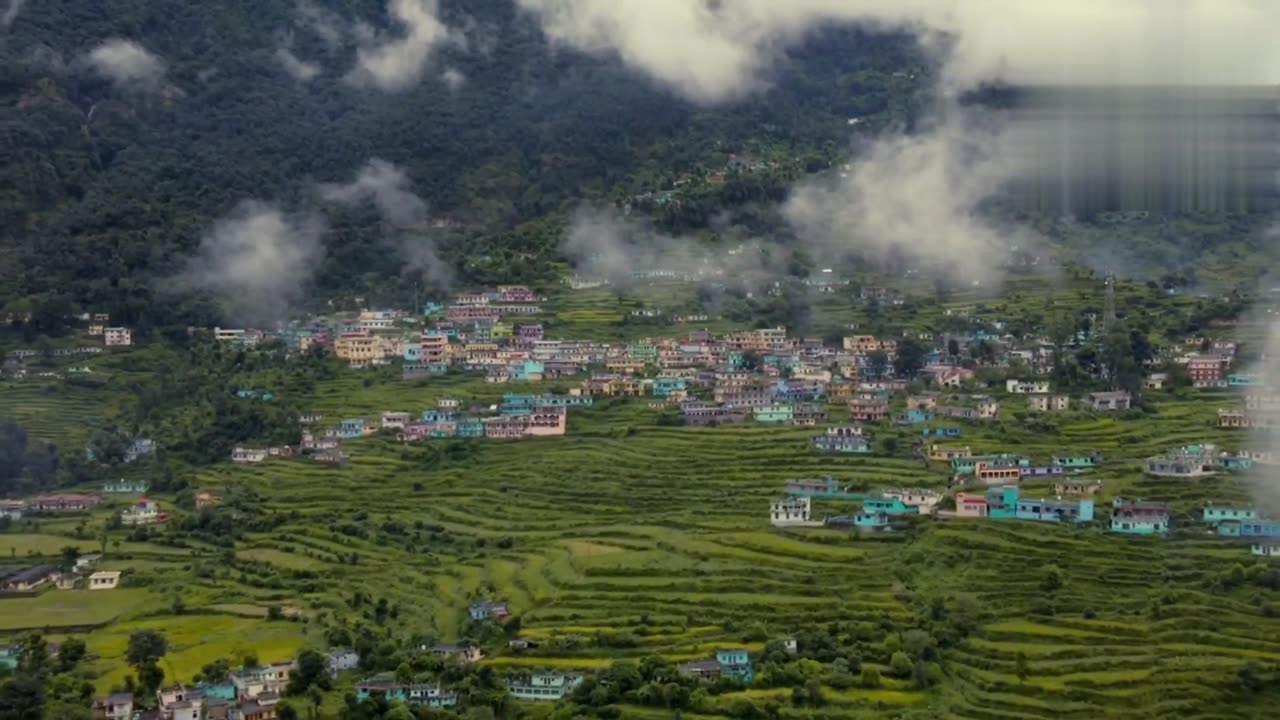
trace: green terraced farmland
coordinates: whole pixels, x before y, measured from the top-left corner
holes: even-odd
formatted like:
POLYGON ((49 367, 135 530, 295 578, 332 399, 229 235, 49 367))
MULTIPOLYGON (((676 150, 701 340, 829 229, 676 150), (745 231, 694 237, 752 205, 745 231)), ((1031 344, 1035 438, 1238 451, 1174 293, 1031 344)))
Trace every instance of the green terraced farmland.
MULTIPOLYGON (((823 428, 754 425, 714 428, 663 427, 644 401, 607 401, 573 412, 568 436, 509 442, 430 441, 405 446, 384 435, 349 442, 352 463, 342 470, 293 460, 252 467, 219 465, 192 472, 189 484, 221 495, 253 497, 252 516, 273 521, 251 525, 230 551, 193 536, 183 548, 128 542, 107 551, 107 566, 130 570, 135 587, 101 594, 109 602, 83 615, 103 628, 88 632, 99 689, 110 689, 126 674, 119 646, 134 628, 164 628, 174 644, 169 677, 183 680, 213 658, 254 652, 263 660, 283 659, 304 645, 324 647, 321 625, 370 623, 375 599, 395 611, 382 625, 396 639, 460 641, 473 599, 504 599, 520 619, 519 634, 539 644, 519 654, 492 640, 483 662, 501 674, 541 668, 602 672, 618 661, 660 655, 675 662, 709 657, 719 647, 742 646, 760 655, 772 639, 798 637, 802 653, 826 636, 840 648, 811 669, 827 703, 819 709, 791 705, 791 685, 772 680, 762 664, 755 688, 713 696, 686 716, 722 716, 775 708, 781 716, 1030 718, 1181 717, 1269 717, 1276 691, 1245 692, 1238 676, 1248 666, 1270 678, 1280 666, 1280 607, 1262 561, 1249 556, 1246 542, 1217 539, 1195 520, 1202 503, 1246 498, 1240 475, 1191 482, 1151 480, 1140 475, 1141 459, 1176 444, 1209 440, 1234 449, 1243 439, 1211 426, 1216 408, 1230 399, 1155 393, 1153 413, 1133 420, 1063 413, 1053 435, 1027 430, 1014 397, 995 424, 965 424, 961 445, 1029 454, 1041 463, 1057 452, 1102 450, 1107 463, 1089 476, 1105 480, 1100 509, 1116 494, 1168 501, 1175 509, 1175 532, 1167 539, 1121 537, 1104 532, 1101 522, 1083 528, 1000 520, 915 520, 893 533, 868 538, 828 529, 776 530, 767 521, 767 506, 788 478, 826 476, 868 486, 948 486, 946 466, 917 459, 913 428, 876 428, 876 438, 898 436, 898 455, 840 456, 815 454, 807 440, 823 428), (928 683, 891 665, 914 631, 928 632, 928 683), (867 688, 855 670, 852 687, 830 670, 836 658, 847 667, 881 671, 880 682, 867 688), (271 606, 297 612, 306 622, 263 619, 271 606), (186 614, 170 608, 180 594, 186 614), (207 626, 208 643, 193 640, 207 626)), ((494 402, 507 387, 456 377, 410 385, 351 373, 317 384, 304 406, 334 418, 393 409, 416 410, 446 396, 494 402)), ((50 591, 33 600, 4 600, 0 608, 32 607, 4 617, 9 631, 64 625, 62 605, 86 593, 50 591)), ((58 520, 29 535, 0 535, 18 555, 56 557, 75 524, 58 520)), ((649 706, 623 705, 625 717, 648 718, 671 712, 649 706)), ((819 500, 818 514, 847 513, 852 505, 819 500)), ((1030 484, 1026 494, 1051 493, 1052 481, 1030 484)))

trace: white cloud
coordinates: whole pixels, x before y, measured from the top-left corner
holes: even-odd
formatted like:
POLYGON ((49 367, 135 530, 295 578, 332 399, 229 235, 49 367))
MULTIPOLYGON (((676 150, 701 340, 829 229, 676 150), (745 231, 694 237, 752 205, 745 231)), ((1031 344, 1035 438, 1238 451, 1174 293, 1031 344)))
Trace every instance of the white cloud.
POLYGON ((184 272, 169 285, 176 289, 199 289, 211 292, 219 298, 233 318, 242 322, 254 323, 282 319, 290 314, 290 306, 303 298, 304 292, 324 254, 321 240, 324 230, 324 224, 314 215, 289 216, 276 207, 256 201, 244 201, 226 217, 218 221, 202 239, 197 254, 190 259, 184 272))
POLYGON ((24 0, 10 0, 4 11, 0 16, 0 28, 8 29, 16 19, 24 3, 24 0))
POLYGON ((451 91, 459 91, 465 84, 467 79, 464 73, 456 68, 450 67, 441 72, 440 78, 451 91))
POLYGON ((945 69, 949 85, 963 88, 983 80, 1000 78, 1015 82, 1058 82, 1116 84, 1161 83, 1280 82, 1280 44, 1273 41, 1280 19, 1280 4, 1266 0, 1076 0, 1052 3, 1017 0, 732 0, 714 3, 683 0, 516 0, 521 7, 535 16, 552 41, 597 54, 611 54, 696 102, 718 102, 745 95, 767 84, 769 70, 787 48, 801 42, 807 33, 832 24, 858 24, 912 30, 930 47, 951 47, 945 69))
POLYGON ((405 269, 421 271, 426 280, 436 286, 443 287, 450 283, 452 274, 448 265, 440 259, 435 241, 429 228, 429 213, 427 203, 411 190, 412 183, 404 171, 395 165, 379 158, 372 158, 362 167, 351 182, 344 184, 329 183, 318 186, 317 190, 323 200, 345 206, 354 206, 371 201, 382 217, 386 241, 397 249, 406 263, 405 269))
POLYGON ((300 82, 308 82, 320 74, 321 69, 318 64, 302 60, 289 49, 281 46, 275 53, 275 58, 289 75, 300 82))
POLYGON ((373 87, 386 92, 397 92, 407 89, 419 80, 436 50, 445 44, 462 41, 438 18, 437 0, 388 0, 387 11, 400 27, 400 36, 393 38, 380 38, 372 42, 366 41, 358 48, 355 67, 349 72, 346 79, 351 84, 362 87, 373 87))
POLYGON ((128 40, 113 38, 104 42, 92 50, 88 56, 89 61, 96 71, 110 79, 118 86, 148 89, 155 89, 162 83, 166 70, 165 64, 161 59, 138 44, 128 40))

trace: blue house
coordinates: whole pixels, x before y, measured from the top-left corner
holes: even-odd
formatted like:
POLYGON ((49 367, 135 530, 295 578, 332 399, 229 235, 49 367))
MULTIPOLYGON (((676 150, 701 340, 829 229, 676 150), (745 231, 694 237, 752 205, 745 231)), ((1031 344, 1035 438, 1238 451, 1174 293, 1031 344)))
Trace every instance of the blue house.
POLYGON ((1260 520, 1237 522, 1223 522, 1217 525, 1217 534, 1225 537, 1273 538, 1280 538, 1280 521, 1260 520))
POLYGON ((733 677, 748 685, 752 683, 754 677, 750 659, 749 650, 736 648, 734 649, 721 649, 716 651, 716 662, 718 663, 721 676, 733 677))
POLYGON ((961 437, 961 428, 957 427, 936 427, 934 428, 926 427, 921 430, 922 437, 928 437, 932 436, 936 437, 953 438, 957 438, 961 437))
POLYGON ((1027 467, 1031 465, 1030 459, 1024 456, 1014 454, 1002 453, 1004 454, 961 457, 953 457, 950 462, 953 473, 961 475, 974 474, 977 463, 984 463, 992 468, 1027 467))
POLYGON ((365 420, 362 418, 353 418, 351 419, 345 419, 340 421, 337 428, 337 433, 340 438, 347 439, 352 439, 362 437, 364 433, 365 425, 365 420))
POLYGON ((1246 454, 1234 455, 1223 453, 1216 458, 1215 463, 1220 468, 1227 470, 1238 470, 1242 471, 1251 469, 1253 463, 1252 458, 1246 454))
POLYGON ((917 424, 931 421, 934 418, 932 414, 920 408, 910 408, 904 412, 893 415, 893 423, 898 424, 917 424))
POLYGON ((424 315, 433 315, 444 312, 445 308, 444 304, 433 302, 429 302, 424 304, 422 311, 424 315))
POLYGON ((20 655, 20 648, 15 645, 0 645, 0 669, 12 670, 16 669, 19 663, 20 655))
POLYGON ((1015 505, 1015 519, 1049 522, 1091 522, 1094 518, 1094 501, 1088 498, 1077 500, 1039 499, 1022 499, 1017 501, 1015 505))
POLYGON ((1068 455, 1054 456, 1052 463, 1069 469, 1078 469, 1098 467, 1103 461, 1103 456, 1101 452, 1094 452, 1084 455, 1068 455))
POLYGON ((1202 511, 1202 521, 1213 526, 1225 521, 1246 521, 1259 519, 1255 508, 1246 506, 1217 506, 1210 504, 1204 507, 1202 511))
POLYGON ((244 399, 256 399, 266 401, 272 400, 275 396, 271 393, 272 392, 252 389, 239 389, 237 392, 237 397, 244 399))

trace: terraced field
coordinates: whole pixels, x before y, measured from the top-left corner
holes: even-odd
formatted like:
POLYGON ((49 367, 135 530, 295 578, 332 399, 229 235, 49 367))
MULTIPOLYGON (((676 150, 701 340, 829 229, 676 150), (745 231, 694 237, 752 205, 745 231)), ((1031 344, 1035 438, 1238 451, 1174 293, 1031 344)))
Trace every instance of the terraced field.
MULTIPOLYGON (((1025 429, 1011 400, 1000 423, 965 426, 961 442, 978 451, 1012 450, 1046 462, 1054 452, 1100 450, 1108 456, 1102 505, 1115 493, 1171 501, 1178 531, 1167 540, 1117 537, 1102 530, 1005 521, 923 522, 891 535, 861 538, 830 530, 778 531, 767 526, 766 505, 787 478, 826 475, 871 486, 948 484, 945 468, 915 458, 916 428, 880 428, 876 437, 898 436, 898 456, 836 457, 812 453, 807 439, 822 429, 754 426, 698 429, 658 427, 657 412, 638 402, 607 402, 572 414, 570 436, 511 443, 428 443, 406 447, 381 436, 351 443, 352 464, 343 470, 298 462, 204 469, 193 484, 225 495, 251 490, 281 523, 238 544, 229 565, 220 549, 196 543, 169 556, 122 547, 107 555, 115 567, 133 567, 149 601, 90 638, 100 650, 103 688, 121 677, 110 650, 129 628, 189 622, 165 610, 176 593, 191 611, 214 613, 230 629, 218 651, 235 655, 256 644, 264 661, 316 640, 314 624, 268 622, 260 617, 271 604, 335 618, 365 615, 374 598, 387 600, 405 637, 458 639, 471 599, 505 598, 522 621, 521 634, 540 646, 518 655, 496 646, 487 663, 503 673, 535 668, 600 669, 619 659, 660 654, 675 661, 707 657, 717 646, 742 645, 759 651, 768 639, 821 629, 859 636, 860 663, 883 670, 881 687, 825 688, 828 717, 896 716, 904 713, 973 718, 1219 717, 1226 706, 1238 717, 1263 717, 1277 696, 1245 694, 1236 676, 1251 660, 1266 674, 1280 666, 1280 630, 1275 593, 1249 581, 1226 588, 1219 579, 1233 565, 1254 566, 1243 544, 1211 537, 1194 519, 1202 502, 1245 499, 1239 476, 1184 483, 1144 480, 1139 460, 1175 444, 1209 440, 1234 448, 1243 438, 1211 427, 1216 407, 1233 399, 1164 395, 1151 416, 1131 421, 1075 413, 1059 417, 1056 437, 1025 429), (891 649, 906 631, 927 626, 930 606, 970 597, 981 610, 970 633, 940 649, 940 681, 926 690, 890 671, 891 649), (1045 589, 1049 565, 1061 575, 1060 587, 1045 589)), ((334 416, 425 405, 444 395, 496 400, 501 390, 462 378, 413 386, 345 377, 316 387, 313 408, 334 416)), ((735 701, 779 702, 783 716, 800 718, 810 711, 786 707, 791 690, 764 687, 714 698, 715 713, 736 713, 735 701)), ((212 656, 194 648, 177 650, 173 670, 180 677, 212 656)), ((654 708, 623 706, 624 717, 652 718, 654 708)), ((53 537, 23 545, 37 552, 60 545, 53 537)), ((843 512, 837 503, 820 503, 819 513, 843 512)))

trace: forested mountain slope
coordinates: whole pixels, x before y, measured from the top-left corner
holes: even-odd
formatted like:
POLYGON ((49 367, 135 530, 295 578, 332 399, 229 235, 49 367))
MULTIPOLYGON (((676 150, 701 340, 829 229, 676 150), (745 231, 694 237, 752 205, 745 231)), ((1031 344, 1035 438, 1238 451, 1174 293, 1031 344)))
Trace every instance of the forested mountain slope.
MULTIPOLYGON (((23 5, 0 45, 0 238, 5 253, 0 303, 32 299, 50 327, 65 306, 109 307, 114 316, 137 325, 209 319, 211 308, 183 307, 181 317, 151 317, 152 278, 174 273, 214 220, 248 197, 295 206, 309 201, 315 183, 345 180, 370 158, 381 157, 403 168, 436 217, 446 216, 470 227, 464 249, 473 256, 491 255, 501 273, 512 252, 537 257, 553 254, 556 239, 534 227, 514 236, 508 231, 583 199, 659 189, 700 162, 712 166, 732 152, 781 152, 820 167, 846 145, 850 115, 905 120, 911 83, 900 70, 923 63, 907 38, 833 30, 817 36, 783 66, 771 91, 742 102, 706 110, 677 99, 615 63, 551 48, 535 24, 508 0, 443 1, 440 17, 462 35, 435 52, 421 79, 391 93, 349 82, 363 36, 397 38, 398 26, 381 0, 183 2, 168 0, 98 3, 52 0, 23 5), (135 42, 162 62, 161 76, 145 83, 113 81, 93 66, 93 50, 113 37, 135 42), (290 74, 281 58, 284 50, 309 67, 309 82, 290 74)), ((375 218, 356 215, 327 236, 328 254, 316 282, 329 292, 367 284, 369 274, 396 282, 399 259, 379 250, 375 218)), ((783 184, 762 181, 740 189, 740 200, 781 195, 783 184)), ((672 221, 698 225, 716 208, 692 208, 672 221)))

